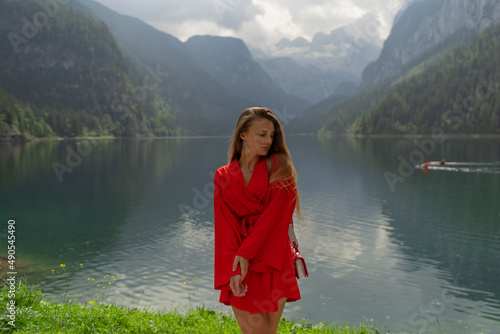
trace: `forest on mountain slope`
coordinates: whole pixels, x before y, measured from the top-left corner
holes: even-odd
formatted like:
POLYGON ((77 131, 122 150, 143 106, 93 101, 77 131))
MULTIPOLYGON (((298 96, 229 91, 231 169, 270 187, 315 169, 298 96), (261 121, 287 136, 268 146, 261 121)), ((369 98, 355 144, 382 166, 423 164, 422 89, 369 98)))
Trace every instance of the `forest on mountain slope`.
POLYGON ((230 132, 240 112, 247 107, 256 104, 248 97, 244 98, 233 95, 226 89, 212 76, 197 65, 188 52, 186 44, 175 37, 152 26, 134 17, 120 14, 92 0, 73 0, 69 4, 74 8, 107 25, 115 38, 122 53, 132 68, 136 71, 142 86, 142 80, 150 74, 149 68, 162 73, 162 80, 154 91, 149 93, 157 100, 162 101, 175 111, 175 121, 184 135, 212 135, 230 132))
MULTIPOLYGON (((0 131, 3 136, 19 132, 25 137, 67 136, 98 136, 111 135, 115 136, 144 134, 155 135, 176 134, 179 130, 175 122, 175 113, 169 105, 144 94, 145 90, 133 69, 123 57, 114 38, 105 24, 94 20, 66 5, 60 5, 44 8, 35 0, 20 1, 0 0, 1 15, 0 35, 9 37, 0 40, 0 83, 2 103, 0 107, 0 131)), ((156 83, 152 79, 147 83, 152 86, 156 83)))
POLYGON ((413 76, 408 80, 401 84, 391 93, 385 97, 367 113, 359 117, 350 128, 350 132, 357 134, 420 134, 431 133, 438 128, 446 132, 461 133, 500 133, 500 25, 496 25, 482 32, 469 42, 451 50, 443 59, 436 63, 430 65, 422 72, 413 76))
POLYGON ((90 2, 84 4, 95 5, 91 10, 76 0, 70 4, 78 8, 53 2, 41 3, 35 0, 0 0, 0 35, 7 37, 0 39, 0 96, 5 103, 0 106, 0 139, 46 137, 112 136, 119 137, 216 134, 227 132, 235 124, 233 115, 253 103, 247 99, 234 97, 211 77, 197 66, 182 49, 182 43, 172 36, 155 29, 140 20, 118 14, 96 3, 90 2), (105 23, 92 10, 100 11, 111 20, 105 23))
MULTIPOLYGON (((110 136, 118 137, 220 134, 229 131, 241 110, 253 104, 250 98, 232 94, 192 59, 194 55, 186 51, 187 46, 171 35, 157 30, 138 19, 121 15, 93 1, 73 1, 71 6, 53 3, 52 7, 35 0, 0 0, 0 35, 7 37, 0 40, 0 138, 21 137, 47 137, 110 136)), ((500 25, 476 35, 473 31, 459 31, 440 44, 424 52, 402 68, 401 73, 354 97, 334 95, 312 107, 288 126, 290 132, 377 134, 425 134, 437 129, 459 133, 499 133, 499 101, 500 25)), ((240 52, 246 48, 242 42, 233 52, 240 52)), ((255 82, 251 80, 246 83, 249 93, 255 82)), ((284 97, 276 93, 268 100, 284 97)))

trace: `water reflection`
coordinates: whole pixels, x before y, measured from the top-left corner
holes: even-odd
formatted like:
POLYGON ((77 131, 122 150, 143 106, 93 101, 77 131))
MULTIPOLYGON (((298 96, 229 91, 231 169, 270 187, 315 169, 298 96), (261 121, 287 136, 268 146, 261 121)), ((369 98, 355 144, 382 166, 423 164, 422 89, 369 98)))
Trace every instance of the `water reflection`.
MULTIPOLYGON (((410 140, 364 140, 335 138, 320 141, 321 145, 303 138, 295 147, 294 156, 304 163, 299 165, 306 215, 312 221, 304 227, 302 245, 316 245, 308 250, 319 265, 315 275, 321 275, 319 279, 311 278, 314 286, 326 286, 332 292, 330 296, 311 292, 313 300, 307 306, 312 308, 316 300, 326 300, 319 312, 321 316, 336 319, 339 314, 346 314, 346 308, 369 319, 386 320, 400 328, 411 331, 422 331, 423 323, 428 330, 436 329, 435 313, 436 305, 442 305, 438 310, 441 317, 451 320, 450 328, 456 328, 458 319, 472 323, 473 328, 493 332, 494 324, 485 319, 499 320, 498 307, 498 267, 494 265, 498 259, 498 204, 498 176, 430 175, 417 171, 392 193, 382 174, 388 170, 398 170, 398 157, 410 154, 416 148, 410 140), (477 309, 469 308, 472 300, 476 302, 477 309), (336 300, 341 301, 341 307, 333 306, 336 300), (440 301, 443 292, 450 297, 440 301), (323 254, 319 250, 330 250, 323 254)), ((477 153, 468 157, 482 161, 498 161, 498 142, 475 141, 466 145, 465 151, 477 153)), ((435 152, 447 152, 452 159, 459 159, 465 149, 450 140, 447 144, 457 148, 457 153, 446 147, 437 147, 435 152)))
MULTIPOLYGON (((296 224, 297 233, 311 276, 299 281, 303 300, 286 306, 285 315, 293 319, 305 317, 316 320, 380 322, 392 331, 434 331, 436 312, 449 331, 493 333, 500 319, 500 285, 497 281, 500 252, 499 207, 500 175, 414 171, 392 190, 383 175, 387 170, 397 174, 400 157, 407 157, 418 147, 413 140, 297 137, 289 136, 288 142, 298 173, 305 224, 296 224)), ((19 257, 32 269, 29 278, 43 282, 44 290, 57 294, 66 289, 71 295, 88 298, 98 295, 110 301, 139 307, 170 308, 189 303, 207 305, 224 310, 218 303, 218 295, 213 289, 213 214, 211 198, 213 172, 226 160, 227 138, 172 138, 155 140, 109 140, 92 146, 92 150, 60 183, 51 166, 54 161, 65 163, 69 147, 77 151, 76 142, 31 143, 20 146, 0 146, 0 211, 4 216, 13 217, 19 222, 19 257), (108 275, 121 275, 114 282, 112 293, 105 295, 89 278, 102 280, 108 275), (55 268, 58 273, 54 278, 49 271, 55 268), (67 265, 65 270, 58 268, 60 262, 67 265)), ((436 147, 429 160, 478 161, 500 161, 500 140, 450 140, 436 147)))

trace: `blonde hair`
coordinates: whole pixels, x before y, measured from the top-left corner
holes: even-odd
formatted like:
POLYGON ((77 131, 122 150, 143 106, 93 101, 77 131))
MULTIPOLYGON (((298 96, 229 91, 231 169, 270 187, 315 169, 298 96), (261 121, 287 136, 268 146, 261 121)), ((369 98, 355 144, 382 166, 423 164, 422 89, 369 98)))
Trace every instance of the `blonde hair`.
POLYGON ((268 159, 267 164, 267 168, 269 177, 268 180, 269 184, 274 183, 279 186, 294 190, 296 202, 295 208, 298 216, 302 221, 303 219, 300 208, 300 197, 297 185, 297 174, 288 149, 285 143, 285 135, 278 119, 270 109, 262 107, 252 107, 244 110, 238 120, 234 131, 232 137, 231 143, 228 152, 228 164, 232 162, 235 158, 239 160, 243 142, 240 135, 250 129, 252 122, 259 118, 263 119, 267 119, 274 124, 274 134, 272 143, 267 155, 268 159))

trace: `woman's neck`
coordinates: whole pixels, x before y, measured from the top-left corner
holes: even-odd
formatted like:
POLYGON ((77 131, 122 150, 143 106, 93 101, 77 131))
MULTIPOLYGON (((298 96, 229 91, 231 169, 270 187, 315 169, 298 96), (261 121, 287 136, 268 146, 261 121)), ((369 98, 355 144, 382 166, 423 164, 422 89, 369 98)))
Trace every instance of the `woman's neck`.
POLYGON ((253 171, 253 169, 255 165, 259 160, 259 156, 251 152, 246 151, 248 150, 243 149, 241 153, 241 155, 239 161, 240 166, 244 168, 249 172, 253 171))

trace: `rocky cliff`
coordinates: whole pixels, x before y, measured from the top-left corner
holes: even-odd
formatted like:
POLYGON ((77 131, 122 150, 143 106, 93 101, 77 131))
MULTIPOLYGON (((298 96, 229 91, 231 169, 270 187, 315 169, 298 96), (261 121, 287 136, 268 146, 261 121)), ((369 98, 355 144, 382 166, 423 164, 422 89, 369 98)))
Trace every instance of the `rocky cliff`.
POLYGON ((419 0, 412 3, 393 26, 389 38, 385 41, 383 49, 378 60, 367 66, 363 73, 360 91, 364 91, 383 80, 403 73, 412 67, 429 59, 444 49, 467 36, 473 36, 487 28, 500 22, 500 2, 496 0, 419 0))

